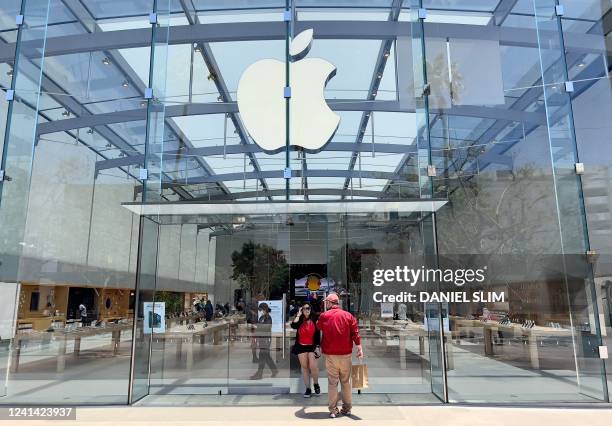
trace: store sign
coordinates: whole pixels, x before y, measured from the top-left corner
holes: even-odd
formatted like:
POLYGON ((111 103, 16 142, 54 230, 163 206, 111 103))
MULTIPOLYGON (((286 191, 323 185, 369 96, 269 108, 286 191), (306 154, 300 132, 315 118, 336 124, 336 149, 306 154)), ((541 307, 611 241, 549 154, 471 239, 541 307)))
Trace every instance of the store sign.
POLYGON ((381 311, 381 318, 393 318, 393 313, 394 303, 384 302, 380 303, 381 311))
MULTIPOLYGON (((270 309, 270 314, 272 321, 272 333, 282 333, 284 321, 283 320, 283 311, 284 313, 283 304, 284 306, 283 300, 265 300, 259 302, 259 305, 266 303, 270 309)), ((258 318, 262 317, 260 311, 258 318)))
POLYGON ((144 334, 157 333, 163 333, 166 331, 165 318, 165 302, 143 302, 144 322, 144 334))
POLYGON ((336 67, 329 62, 319 58, 302 59, 307 55, 311 47, 313 38, 313 29, 308 29, 292 39, 290 50, 290 86, 285 88, 285 63, 277 60, 265 59, 256 62, 248 67, 242 75, 238 85, 237 100, 240 115, 251 137, 263 150, 272 153, 285 149, 286 137, 286 100, 290 98, 290 145, 299 146, 310 152, 319 151, 332 139, 339 125, 340 117, 330 109, 325 100, 324 91, 325 85, 336 74, 336 67))

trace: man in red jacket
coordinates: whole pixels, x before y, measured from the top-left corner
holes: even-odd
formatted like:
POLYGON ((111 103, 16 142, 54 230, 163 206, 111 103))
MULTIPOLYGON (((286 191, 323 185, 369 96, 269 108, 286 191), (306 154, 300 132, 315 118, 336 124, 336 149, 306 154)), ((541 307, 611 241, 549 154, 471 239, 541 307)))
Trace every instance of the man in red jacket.
POLYGON ((337 406, 338 400, 338 382, 340 382, 343 403, 341 413, 348 416, 352 407, 352 397, 350 380, 352 365, 351 357, 354 343, 357 348, 357 356, 360 360, 364 356, 357 322, 352 314, 340 308, 338 295, 332 292, 324 299, 326 311, 321 314, 317 323, 317 328, 321 330, 322 334, 321 348, 326 357, 326 368, 328 375, 328 404, 330 412, 330 417, 335 418, 339 413, 337 406))

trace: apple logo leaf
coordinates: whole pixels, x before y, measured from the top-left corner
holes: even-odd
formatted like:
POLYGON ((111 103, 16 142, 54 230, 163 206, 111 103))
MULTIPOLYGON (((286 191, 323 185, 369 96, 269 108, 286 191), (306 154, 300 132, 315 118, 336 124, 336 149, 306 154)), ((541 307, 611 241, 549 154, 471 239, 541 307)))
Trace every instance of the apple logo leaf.
POLYGON ((289 52, 290 56, 293 61, 297 61, 301 59, 307 55, 311 48, 313 39, 313 29, 311 28, 301 32, 291 40, 289 52))

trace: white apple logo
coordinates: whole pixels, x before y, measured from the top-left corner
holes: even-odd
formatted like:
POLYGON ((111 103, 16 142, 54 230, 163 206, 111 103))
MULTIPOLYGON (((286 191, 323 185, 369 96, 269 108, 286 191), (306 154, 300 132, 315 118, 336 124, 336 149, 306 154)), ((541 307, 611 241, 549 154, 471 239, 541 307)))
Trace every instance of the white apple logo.
MULTIPOLYGON (((335 75, 336 67, 329 62, 318 58, 303 59, 308 53, 311 47, 313 38, 313 30, 309 29, 302 32, 291 41, 290 50, 290 85, 291 89, 290 108, 290 145, 300 146, 309 152, 316 152, 322 149, 333 137, 339 125, 340 117, 330 109, 325 100, 324 89, 328 81, 335 75)), ((284 94, 285 78, 285 64, 279 60, 265 59, 254 63, 245 70, 238 84, 237 101, 240 113, 247 130, 255 142, 266 152, 278 152, 285 149, 286 129, 286 107, 284 94)))

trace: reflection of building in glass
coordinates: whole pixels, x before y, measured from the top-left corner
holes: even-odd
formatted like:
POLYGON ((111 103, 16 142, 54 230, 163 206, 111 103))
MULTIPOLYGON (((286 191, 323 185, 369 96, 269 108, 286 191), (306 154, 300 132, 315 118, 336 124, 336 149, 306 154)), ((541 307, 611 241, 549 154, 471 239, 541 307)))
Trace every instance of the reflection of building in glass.
MULTIPOLYGON (((148 395, 187 392, 213 395, 303 392, 290 350, 294 336, 291 327, 272 333, 271 352, 279 355, 279 375, 249 382, 257 352, 258 302, 265 300, 286 308, 285 321, 307 300, 318 311, 327 292, 338 291, 341 304, 359 319, 371 375, 369 395, 401 400, 431 395, 431 401, 492 403, 607 402, 611 365, 602 355, 611 335, 612 219, 612 102, 610 80, 610 4, 597 1, 565 1, 562 15, 556 0, 459 2, 452 0, 422 2, 425 10, 409 9, 420 2, 291 1, 292 13, 285 14, 284 1, 170 2, 105 0, 8 0, 0 2, 0 299, 1 344, 8 356, 0 358, 0 404, 132 403, 148 395), (373 301, 372 271, 406 265, 412 268, 488 269, 485 282, 461 287, 466 292, 504 292, 505 301, 437 304, 397 303, 391 308, 373 301), (280 76, 247 86, 253 124, 247 123, 237 91, 246 69, 263 60, 272 61, 280 76), (293 147, 297 134, 334 135, 320 150, 293 147), (324 77, 284 71, 317 59, 329 64, 324 77), (313 28, 313 38, 294 39, 294 52, 286 51, 286 40, 313 28), (249 133, 274 134, 275 151, 249 133), (164 303, 164 314, 145 310, 146 303, 164 303), (87 306, 87 321, 79 318, 79 304, 87 306), (172 383, 186 381, 194 386, 176 388, 172 383), (291 16, 290 34, 281 21, 291 16), (324 107, 331 124, 322 121, 324 107)), ((455 290, 454 284, 442 284, 440 291, 455 290)))

